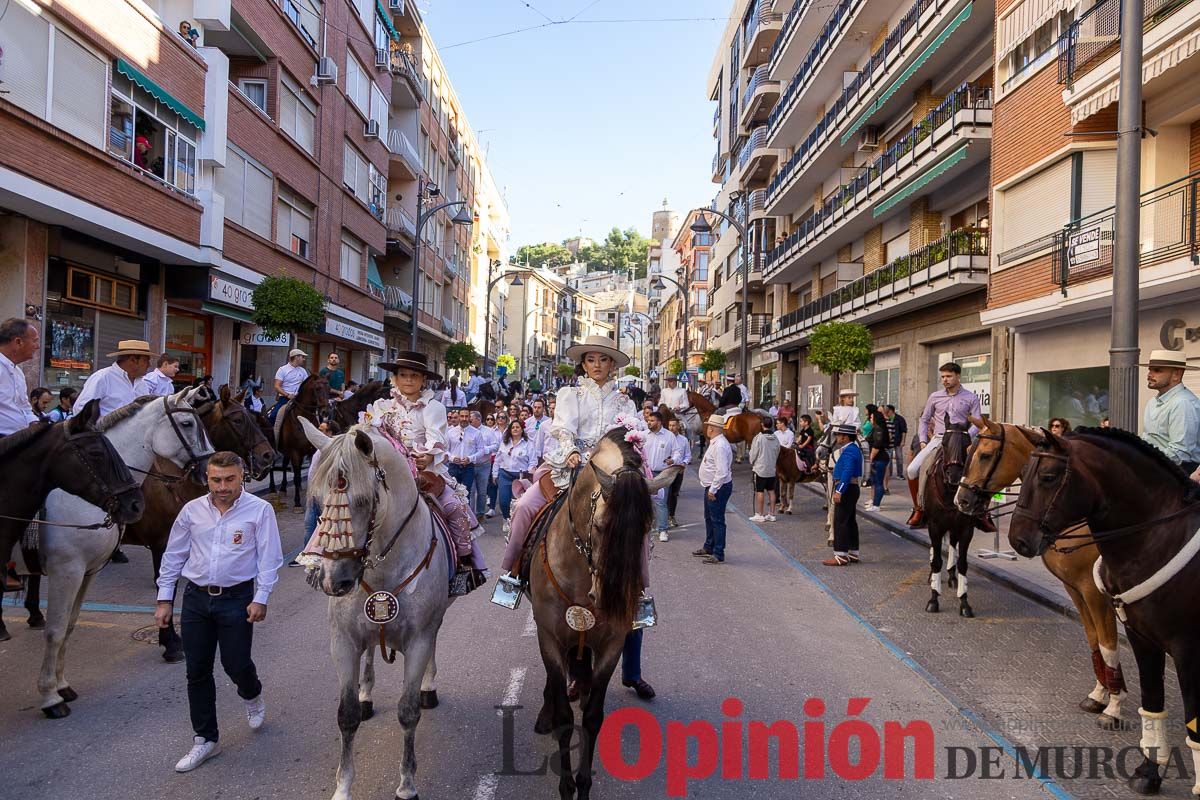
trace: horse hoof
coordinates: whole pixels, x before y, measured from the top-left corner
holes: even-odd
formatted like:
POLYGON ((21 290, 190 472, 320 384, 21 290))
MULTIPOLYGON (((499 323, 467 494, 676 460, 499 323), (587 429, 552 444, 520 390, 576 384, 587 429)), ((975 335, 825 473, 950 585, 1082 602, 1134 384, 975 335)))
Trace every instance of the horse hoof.
POLYGON ((1098 726, 1103 730, 1112 732, 1125 730, 1126 726, 1122 719, 1115 717, 1103 713, 1098 716, 1097 721, 1098 726))
POLYGON ((550 714, 547 706, 543 705, 535 722, 534 729, 535 734, 542 735, 547 735, 551 733, 553 729, 552 715, 550 714))
POLYGON ((374 716, 373 701, 360 701, 360 720, 365 721, 370 719, 374 716))
POLYGON ((1135 775, 1128 780, 1127 784, 1134 793, 1141 795, 1156 795, 1161 791, 1162 779, 1158 777, 1146 777, 1135 775))
POLYGON ((58 693, 62 700, 68 703, 78 700, 78 693, 71 687, 68 686, 58 690, 58 693))
POLYGON ((162 655, 163 659, 166 663, 173 664, 184 662, 185 657, 181 649, 166 649, 162 655))
POLYGON ((44 629, 46 625, 46 620, 44 616, 40 614, 36 616, 30 616, 26 623, 30 629, 39 630, 44 629))
POLYGON ((931 599, 925 607, 925 611, 931 613, 935 613, 939 612, 939 602, 935 599, 931 599))
POLYGON ((65 701, 42 709, 43 714, 49 719, 62 719, 67 717, 71 713, 69 707, 65 701))
POLYGON ((964 603, 960 605, 960 609, 959 612, 961 617, 968 618, 974 618, 975 616, 974 612, 970 605, 964 602, 964 603))
POLYGON ((1085 712, 1093 714, 1099 714, 1104 711, 1106 705, 1089 697, 1087 697, 1078 704, 1078 708, 1085 712))
POLYGON ((420 707, 423 709, 431 709, 436 708, 439 704, 438 696, 436 690, 427 691, 423 690, 420 693, 420 707))
POLYGON ((11 638, 11 634, 9 634, 6 628, 0 627, 0 642, 9 641, 11 638))

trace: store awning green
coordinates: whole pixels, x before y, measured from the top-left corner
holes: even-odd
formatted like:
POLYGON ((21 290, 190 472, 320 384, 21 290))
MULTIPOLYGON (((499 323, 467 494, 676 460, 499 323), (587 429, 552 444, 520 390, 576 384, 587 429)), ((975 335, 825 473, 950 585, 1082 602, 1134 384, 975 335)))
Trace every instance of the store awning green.
POLYGON ((250 311, 213 303, 206 302, 202 302, 201 309, 205 312, 234 319, 248 323, 253 323, 253 319, 250 311))
POLYGON ((400 34, 394 26, 390 15, 385 8, 381 0, 376 0, 377 11, 381 19, 393 40, 400 41, 400 34))
POLYGON ((882 107, 913 75, 971 14, 973 3, 966 6, 937 36, 903 72, 893 80, 877 99, 870 104, 867 108, 840 139, 842 145, 846 145, 859 129, 868 122, 872 115, 882 107))
POLYGON ((383 290, 384 286, 374 255, 368 255, 368 283, 378 289, 383 290))
POLYGON ((128 78, 183 118, 202 131, 205 129, 205 123, 202 117, 123 59, 119 58, 115 61, 117 71, 128 78))
POLYGON ((966 158, 970 142, 965 142, 947 156, 929 168, 921 174, 900 187, 873 207, 873 217, 877 218, 889 211, 901 202, 911 197, 927 185, 934 179, 941 175, 966 158))

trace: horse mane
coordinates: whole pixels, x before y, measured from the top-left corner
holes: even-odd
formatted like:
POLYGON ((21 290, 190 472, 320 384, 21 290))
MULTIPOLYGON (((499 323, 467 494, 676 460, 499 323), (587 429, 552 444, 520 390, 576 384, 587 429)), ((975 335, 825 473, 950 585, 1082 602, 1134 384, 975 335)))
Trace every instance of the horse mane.
POLYGON ((629 396, 639 411, 640 411, 647 398, 646 392, 639 387, 634 385, 630 385, 627 391, 629 396))
POLYGON ((1200 502, 1200 485, 1191 479, 1187 473, 1159 450, 1134 433, 1118 428, 1078 427, 1062 436, 1068 440, 1082 436, 1099 438, 1125 444, 1156 464, 1175 481, 1179 489, 1183 491, 1185 503, 1200 502))
POLYGON ((610 496, 606 498, 605 511, 598 527, 600 546, 596 562, 602 565, 598 574, 600 589, 599 611, 620 619, 631 619, 636 611, 641 592, 641 561, 644 537, 648 530, 652 509, 648 488, 642 472, 642 458, 633 445, 625 440, 626 429, 619 427, 602 436, 601 442, 608 441, 618 449, 622 457, 622 468, 615 475, 610 496))
POLYGON ((48 422, 39 422, 0 438, 0 459, 16 454, 20 450, 36 441, 54 425, 48 422))
POLYGON ((130 403, 111 412, 98 420, 96 427, 99 431, 103 432, 134 416, 150 403, 160 397, 152 395, 146 395, 136 399, 130 403))
MULTIPOLYGON (((345 479, 347 500, 352 507, 361 491, 369 499, 378 498, 376 508, 376 519, 387 520, 393 496, 390 491, 375 492, 376 477, 374 468, 355 444, 355 435, 358 430, 370 435, 370 426, 354 425, 347 433, 333 437, 322 451, 309 486, 310 495, 319 489, 322 495, 316 495, 322 499, 324 493, 334 488, 337 476, 341 475, 345 479)), ((376 449, 391 447, 382 437, 372 436, 372 443, 376 449)))

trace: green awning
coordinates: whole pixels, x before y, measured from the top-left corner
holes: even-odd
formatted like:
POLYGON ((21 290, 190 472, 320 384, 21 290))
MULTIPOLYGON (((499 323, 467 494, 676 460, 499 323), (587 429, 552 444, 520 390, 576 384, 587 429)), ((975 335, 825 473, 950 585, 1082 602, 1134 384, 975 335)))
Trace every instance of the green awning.
POLYGON ((374 255, 368 255, 368 283, 378 289, 383 290, 384 286, 374 255))
POLYGON ((964 142, 954 151, 918 176, 904 184, 873 207, 873 217, 877 218, 889 211, 901 202, 915 194, 937 177, 943 174, 955 165, 965 159, 968 152, 970 142, 964 142))
POLYGON ((376 0, 377 11, 381 19, 393 40, 400 41, 400 35, 392 22, 390 14, 386 10, 381 0, 376 0))
POLYGON ((206 302, 201 302, 201 309, 205 312, 227 317, 249 323, 253 323, 253 319, 250 311, 218 304, 206 302))
POLYGON ((202 117, 187 106, 175 98, 164 89, 123 59, 118 58, 115 65, 118 72, 124 75, 136 84, 197 128, 202 131, 205 129, 205 123, 202 117))
POLYGON ((972 2, 962 10, 921 53, 912 64, 907 67, 860 116, 840 139, 840 144, 845 145, 862 126, 866 124, 872 115, 879 110, 953 33, 969 17, 973 6, 972 2))

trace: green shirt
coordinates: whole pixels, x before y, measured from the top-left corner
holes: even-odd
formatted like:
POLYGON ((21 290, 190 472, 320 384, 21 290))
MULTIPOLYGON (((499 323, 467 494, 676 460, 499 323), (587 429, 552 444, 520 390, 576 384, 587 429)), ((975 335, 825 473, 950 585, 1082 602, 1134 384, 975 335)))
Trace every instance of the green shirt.
POLYGON ((342 391, 345 380, 345 372, 340 368, 332 370, 326 367, 321 369, 319 375, 326 378, 331 389, 338 392, 342 391))

